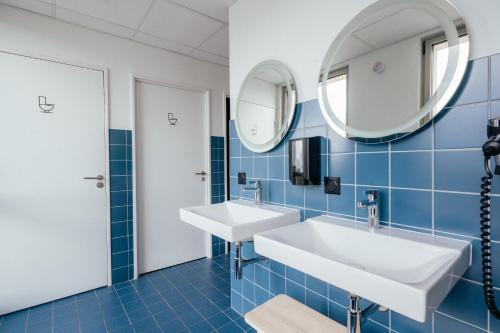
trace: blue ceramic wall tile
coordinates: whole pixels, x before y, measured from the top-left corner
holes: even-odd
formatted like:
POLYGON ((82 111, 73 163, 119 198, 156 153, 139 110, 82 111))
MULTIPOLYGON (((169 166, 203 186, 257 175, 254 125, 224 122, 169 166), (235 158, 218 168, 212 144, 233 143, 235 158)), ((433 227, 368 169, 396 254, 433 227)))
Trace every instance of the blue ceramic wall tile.
POLYGON ((274 295, 283 294, 285 293, 285 278, 282 276, 272 272, 270 274, 270 287, 269 291, 274 295))
POLYGON ((268 177, 268 172, 267 157, 257 157, 259 158, 254 158, 254 177, 260 179, 267 179, 268 177))
POLYGON ((279 157, 269 157, 268 160, 268 169, 269 175, 268 175, 270 179, 279 180, 284 180, 285 178, 285 168, 287 165, 285 166, 285 159, 284 155, 279 157))
POLYGON ((255 283, 262 288, 266 289, 267 291, 269 288, 269 270, 265 268, 260 265, 255 265, 255 283))
POLYGON ((265 289, 258 287, 256 287, 255 290, 255 302, 256 306, 258 306, 266 302, 270 299, 270 294, 268 290, 269 289, 265 289))
POLYGON ((404 152, 399 153, 391 153, 391 186, 396 187, 411 188, 428 189, 432 189, 432 152, 404 152))
POLYGON ((323 297, 328 297, 328 287, 327 283, 312 276, 306 274, 306 288, 309 289, 323 297))
POLYGON ((242 143, 241 143, 240 147, 241 157, 253 157, 254 153, 250 150, 242 143))
POLYGON ((285 201, 287 205, 295 206, 296 207, 303 207, 304 205, 304 198, 305 191, 304 186, 292 185, 290 181, 286 181, 285 194, 285 201))
POLYGON ((415 227, 431 229, 432 227, 432 192, 428 191, 391 189, 391 222, 394 223, 415 227))
POLYGON ((447 316, 437 313, 435 314, 434 333, 445 333, 449 332, 458 333, 480 333, 485 331, 483 331, 465 323, 456 320, 447 316))
POLYGON ((321 125, 325 125, 325 121, 320 109, 320 107, 317 99, 316 99, 302 103, 302 112, 304 115, 305 121, 304 125, 306 126, 304 127, 311 127, 321 125))
POLYGON ((432 149, 432 142, 433 130, 432 121, 417 131, 398 140, 391 143, 391 150, 394 151, 425 150, 429 150, 432 149))
POLYGON ((327 209, 327 198, 324 192, 324 187, 320 185, 310 185, 305 187, 305 207, 317 210, 326 211, 327 209))
POLYGON ((289 296, 302 303, 305 303, 305 288, 287 279, 286 282, 286 295, 289 296))
POLYGON ((303 128, 305 123, 303 110, 303 103, 301 103, 296 105, 294 116, 290 129, 292 129, 303 128))
POLYGON ((268 152, 268 156, 282 156, 286 154, 284 149, 288 149, 288 146, 286 145, 286 141, 283 139, 277 146, 268 152))
POLYGON ((340 177, 342 184, 355 184, 355 154, 330 154, 329 159, 328 168, 329 166, 328 174, 329 176, 340 177))
POLYGON ((459 318, 462 320, 481 328, 486 329, 487 325, 487 310, 483 299, 482 286, 475 283, 463 280, 459 280, 448 296, 439 307, 438 311, 455 318, 459 318))
POLYGON ((284 198, 284 193, 285 183, 282 181, 278 181, 270 180, 269 183, 269 200, 271 203, 284 204, 285 196, 284 198))
POLYGON ((451 193, 435 192, 435 229, 441 231, 455 233, 470 236, 478 237, 480 233, 478 221, 479 219, 479 196, 459 193, 451 193))
POLYGON ((109 143, 110 145, 114 145, 118 144, 119 145, 123 145, 127 144, 127 135, 126 131, 122 130, 110 129, 109 132, 109 143))
POLYGON ((477 60, 470 61, 464 78, 457 92, 448 105, 459 105, 483 102, 488 100, 488 78, 489 58, 485 57, 477 60))
POLYGON ((326 316, 328 315, 328 299, 317 294, 309 290, 306 290, 306 298, 305 304, 309 307, 326 316))
POLYGON ((328 152, 331 153, 344 153, 355 152, 355 148, 356 144, 354 141, 346 139, 335 132, 334 130, 327 126, 328 142, 329 149, 328 152))
POLYGON ((389 182, 388 181, 389 177, 388 172, 389 168, 388 167, 389 159, 387 153, 369 153, 365 154, 357 154, 356 157, 356 174, 357 183, 363 185, 384 186, 388 186, 389 182))
POLYGON ((357 152, 375 152, 388 151, 389 147, 389 145, 388 143, 378 144, 367 144, 358 142, 356 143, 357 147, 357 152))
POLYGON ((229 122, 229 138, 231 139, 236 138, 237 140, 238 136, 236 129, 235 122, 236 121, 232 120, 230 121, 229 122))
POLYGON ((334 213, 354 216, 355 212, 355 187, 351 185, 341 185, 341 195, 327 195, 328 203, 328 213, 334 213))
POLYGON ((110 161, 119 161, 117 160, 125 161, 127 158, 127 146, 125 145, 110 145, 109 154, 110 161))
POLYGON ((240 143, 239 139, 231 139, 229 143, 229 147, 230 155, 231 158, 238 158, 241 156, 240 151, 240 147, 241 143, 240 143))
POLYGON ((391 319, 392 329, 398 332, 413 333, 425 333, 432 332, 432 313, 429 313, 426 322, 422 323, 413 320, 393 311, 391 314, 391 319))
POLYGON ((270 270, 273 272, 282 276, 285 276, 285 265, 276 261, 272 260, 270 260, 270 270))
POLYGON ((488 104, 478 104, 451 108, 438 117, 439 119, 435 120, 435 149, 452 148, 480 148, 487 139, 486 127, 488 116, 488 104))
POLYGON ((253 178, 254 178, 254 159, 252 158, 241 158, 240 163, 240 168, 239 172, 246 172, 247 182, 253 178))
POLYGON ((480 184, 481 178, 484 174, 483 161, 483 155, 481 150, 474 150, 472 151, 435 151, 435 189, 439 190, 469 192, 478 193, 480 190, 480 184))
POLYGON ((305 286, 305 273, 304 273, 293 268, 288 266, 286 266, 286 278, 302 286, 305 286))

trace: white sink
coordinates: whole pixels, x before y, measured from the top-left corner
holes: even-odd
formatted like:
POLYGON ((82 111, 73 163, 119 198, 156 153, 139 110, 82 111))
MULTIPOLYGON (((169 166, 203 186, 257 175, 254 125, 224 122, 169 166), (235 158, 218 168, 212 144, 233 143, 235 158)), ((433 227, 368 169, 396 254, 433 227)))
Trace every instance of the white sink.
POLYGON ((436 309, 457 281, 469 267, 471 247, 468 242, 386 227, 373 232, 369 231, 367 225, 349 220, 327 216, 321 216, 302 223, 260 233, 254 236, 255 251, 262 255, 297 269, 356 295, 393 310, 422 323, 426 320, 427 309, 436 309))
POLYGON ((254 207, 253 202, 239 200, 235 201, 228 201, 223 203, 204 206, 199 206, 180 209, 180 219, 185 222, 228 241, 233 242, 252 239, 255 233, 294 224, 300 222, 300 213, 298 210, 261 204, 258 208, 254 207))

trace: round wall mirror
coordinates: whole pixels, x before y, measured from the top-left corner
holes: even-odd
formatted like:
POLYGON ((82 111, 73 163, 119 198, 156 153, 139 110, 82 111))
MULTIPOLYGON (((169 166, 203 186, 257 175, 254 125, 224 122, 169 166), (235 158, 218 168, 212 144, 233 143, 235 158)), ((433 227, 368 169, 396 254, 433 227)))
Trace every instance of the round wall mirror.
POLYGON ((422 127, 440 112, 448 103, 459 86, 467 68, 469 52, 469 37, 465 23, 457 9, 446 0, 381 0, 368 7, 355 17, 339 34, 330 47, 323 62, 319 82, 319 100, 322 112, 329 125, 342 136, 354 140, 367 143, 378 143, 390 141, 400 138, 422 127))
POLYGON ((292 75, 285 65, 276 61, 267 61, 259 64, 248 74, 242 85, 237 101, 235 116, 236 129, 242 143, 250 150, 256 152, 266 152, 275 147, 284 137, 293 120, 296 104, 296 89, 292 75))

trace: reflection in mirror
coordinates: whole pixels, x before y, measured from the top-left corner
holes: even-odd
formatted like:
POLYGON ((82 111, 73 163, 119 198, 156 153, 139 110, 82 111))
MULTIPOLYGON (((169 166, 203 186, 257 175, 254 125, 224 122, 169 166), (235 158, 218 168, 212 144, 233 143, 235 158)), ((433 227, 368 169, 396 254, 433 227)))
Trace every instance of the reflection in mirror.
POLYGON ((243 83, 237 103, 236 114, 236 128, 242 143, 249 149, 255 152, 262 152, 267 151, 273 148, 281 141, 289 127, 293 118, 296 101, 296 94, 294 81, 290 73, 283 64, 273 61, 267 61, 256 66, 247 77, 243 83))
POLYGON ((350 22, 339 35, 330 48, 324 61, 320 80, 319 95, 323 113, 329 124, 343 136, 359 141, 370 143, 389 141, 403 136, 421 127, 436 115, 448 102, 459 85, 465 72, 468 60, 469 40, 465 25, 458 11, 446 1, 410 0, 391 1, 381 0, 366 9, 350 22))

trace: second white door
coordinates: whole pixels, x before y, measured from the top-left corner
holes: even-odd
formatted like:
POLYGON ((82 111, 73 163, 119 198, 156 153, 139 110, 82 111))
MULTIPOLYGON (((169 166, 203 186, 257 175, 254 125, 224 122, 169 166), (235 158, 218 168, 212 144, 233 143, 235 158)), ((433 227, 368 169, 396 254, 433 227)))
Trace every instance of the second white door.
POLYGON ((206 108, 206 93, 150 83, 136 81, 136 133, 137 155, 137 206, 139 273, 145 273, 207 256, 206 233, 179 221, 179 209, 183 207, 207 204, 209 178, 195 174, 207 170, 208 162, 206 123, 208 118, 206 108))

